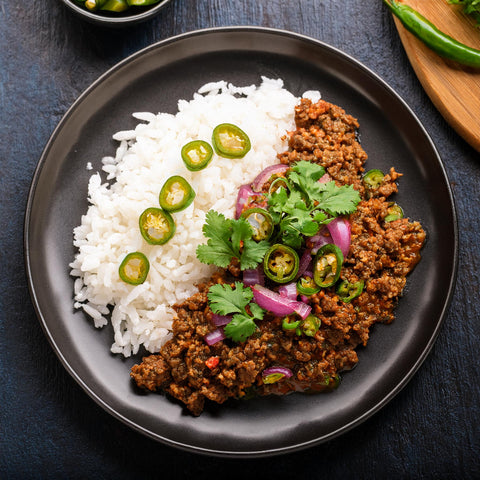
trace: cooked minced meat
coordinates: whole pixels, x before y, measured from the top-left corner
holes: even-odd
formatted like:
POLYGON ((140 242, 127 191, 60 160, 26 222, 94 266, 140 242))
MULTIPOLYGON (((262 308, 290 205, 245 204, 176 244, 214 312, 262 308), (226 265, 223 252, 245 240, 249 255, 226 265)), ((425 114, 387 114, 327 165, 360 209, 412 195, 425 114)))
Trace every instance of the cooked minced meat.
POLYGON ((314 337, 300 336, 282 329, 282 319, 267 312, 263 321, 258 322, 258 330, 243 343, 236 343, 227 339, 210 346, 204 340, 205 335, 217 328, 211 321, 212 312, 208 306, 207 291, 215 283, 233 283, 241 273, 234 261, 227 270, 216 274, 206 283, 199 285, 199 292, 181 304, 173 306, 178 315, 173 324, 173 338, 164 345, 159 353, 144 358, 142 362, 132 368, 131 375, 138 386, 152 391, 161 390, 181 401, 195 415, 201 414, 206 400, 222 403, 231 398, 240 398, 253 393, 257 395, 284 394, 296 391, 317 392, 337 386, 340 372, 351 369, 358 361, 355 349, 358 345, 367 345, 371 326, 379 322, 390 323, 394 318, 394 309, 406 283, 406 277, 420 259, 420 251, 425 239, 425 233, 418 222, 412 222, 405 218, 389 222, 384 221, 390 201, 388 197, 397 191, 396 180, 401 176, 392 168, 376 191, 367 193, 361 181, 367 156, 357 140, 358 121, 339 107, 321 100, 315 104, 304 98, 295 110, 296 130, 290 134, 288 151, 279 155, 279 160, 287 165, 305 159, 324 166, 329 175, 338 185, 351 184, 359 191, 362 199, 355 212, 349 218, 351 226, 351 247, 342 269, 341 278, 350 282, 363 280, 365 285, 362 294, 349 303, 341 301, 333 288, 324 289, 310 297, 313 312, 321 321, 321 325, 314 337), (261 373, 267 368, 276 365, 287 367, 293 372, 292 377, 273 384, 264 384, 261 373))

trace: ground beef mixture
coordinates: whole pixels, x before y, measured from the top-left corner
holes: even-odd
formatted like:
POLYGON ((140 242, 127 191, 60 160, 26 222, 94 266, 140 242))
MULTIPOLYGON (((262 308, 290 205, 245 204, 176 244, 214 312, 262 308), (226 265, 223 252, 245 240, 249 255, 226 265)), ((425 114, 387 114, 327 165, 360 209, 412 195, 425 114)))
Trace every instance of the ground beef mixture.
POLYGON ((342 269, 341 278, 353 283, 364 279, 365 286, 362 294, 349 303, 344 303, 335 292, 334 288, 324 289, 310 297, 313 312, 321 321, 321 326, 314 337, 299 336, 293 331, 282 330, 282 319, 267 313, 263 321, 257 322, 258 330, 243 343, 236 343, 227 339, 210 346, 205 343, 204 336, 217 328, 211 321, 212 313, 208 306, 207 293, 210 286, 216 283, 233 283, 241 273, 234 261, 227 271, 218 272, 207 282, 198 286, 199 292, 181 304, 173 306, 178 316, 173 324, 173 338, 164 345, 159 353, 145 357, 142 362, 132 368, 131 375, 138 386, 151 391, 160 390, 183 402, 192 414, 200 415, 207 399, 221 404, 230 398, 240 398, 252 395, 286 394, 292 392, 317 392, 337 387, 340 372, 351 369, 358 361, 355 347, 367 344, 371 326, 379 322, 390 323, 394 318, 394 308, 405 285, 407 275, 419 261, 425 234, 420 224, 404 218, 390 222, 384 221, 390 201, 388 197, 397 191, 396 180, 401 176, 392 168, 385 177, 381 186, 373 192, 366 191, 361 180, 367 156, 357 140, 358 121, 339 107, 321 100, 315 104, 304 98, 295 110, 296 130, 289 134, 289 150, 279 155, 281 163, 291 164, 303 159, 321 164, 338 185, 351 184, 360 192, 362 199, 355 213, 350 216, 351 230, 351 247, 342 269), (293 376, 272 384, 264 384, 262 378, 263 369, 279 365, 290 368, 293 376))

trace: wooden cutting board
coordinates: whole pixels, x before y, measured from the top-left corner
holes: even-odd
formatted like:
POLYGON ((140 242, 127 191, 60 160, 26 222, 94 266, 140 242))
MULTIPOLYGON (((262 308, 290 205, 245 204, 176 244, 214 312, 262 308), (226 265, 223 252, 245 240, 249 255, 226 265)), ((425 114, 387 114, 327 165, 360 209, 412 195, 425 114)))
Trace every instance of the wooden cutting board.
MULTIPOLYGON (((394 17, 400 37, 411 64, 419 80, 435 106, 450 125, 476 150, 480 152, 480 70, 462 66, 442 58, 432 51, 403 27, 401 23, 394 17)), ((463 13, 461 6, 449 4, 447 0, 406 0, 402 2, 409 5, 427 18, 442 31, 461 42, 480 50, 480 28, 476 27, 473 19, 463 13)))

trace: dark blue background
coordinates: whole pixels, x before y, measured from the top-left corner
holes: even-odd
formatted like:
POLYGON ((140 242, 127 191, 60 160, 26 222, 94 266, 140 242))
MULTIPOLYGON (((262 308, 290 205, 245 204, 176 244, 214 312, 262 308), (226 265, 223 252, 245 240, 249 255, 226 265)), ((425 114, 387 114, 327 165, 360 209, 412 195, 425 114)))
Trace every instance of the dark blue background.
POLYGON ((480 154, 467 145, 446 123, 425 94, 407 60, 391 18, 380 0, 298 0, 294 2, 283 0, 174 0, 154 19, 138 26, 119 30, 103 29, 80 21, 57 0, 29 1, 0 0, 0 311, 0 479, 82 479, 209 478, 227 475, 231 478, 401 478, 480 478, 480 378, 478 355, 480 344, 480 243, 477 236, 480 229, 480 154), (238 460, 203 457, 162 446, 130 429, 99 408, 64 370, 43 334, 30 301, 23 265, 23 215, 34 168, 52 131, 70 105, 87 86, 118 61, 148 45, 169 36, 201 28, 229 25, 259 25, 290 30, 322 40, 352 55, 386 80, 405 100, 425 126, 442 156, 456 200, 460 232, 460 257, 458 281, 451 308, 430 356, 406 387, 378 413, 353 430, 325 444, 293 454, 265 459, 238 460))

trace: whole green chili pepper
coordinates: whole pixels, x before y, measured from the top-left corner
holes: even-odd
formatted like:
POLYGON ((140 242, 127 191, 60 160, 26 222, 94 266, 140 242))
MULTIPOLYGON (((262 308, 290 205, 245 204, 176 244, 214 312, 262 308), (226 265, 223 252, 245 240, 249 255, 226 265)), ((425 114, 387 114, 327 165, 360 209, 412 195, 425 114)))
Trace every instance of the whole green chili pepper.
POLYGON ((107 1, 103 3, 102 7, 100 9, 104 11, 117 12, 122 12, 128 9, 128 5, 126 0, 107 0, 107 1))
POLYGON ((155 4, 159 2, 161 0, 127 0, 128 5, 131 6, 147 6, 155 4))
POLYGON ((91 11, 95 11, 101 9, 104 5, 106 2, 106 0, 86 0, 84 3, 84 5, 87 9, 91 11))
POLYGON ((441 31, 434 25, 417 11, 407 5, 399 3, 395 0, 383 0, 383 1, 404 26, 409 31, 422 41, 428 47, 441 56, 457 62, 464 65, 480 68, 480 50, 475 49, 459 42, 441 31))

